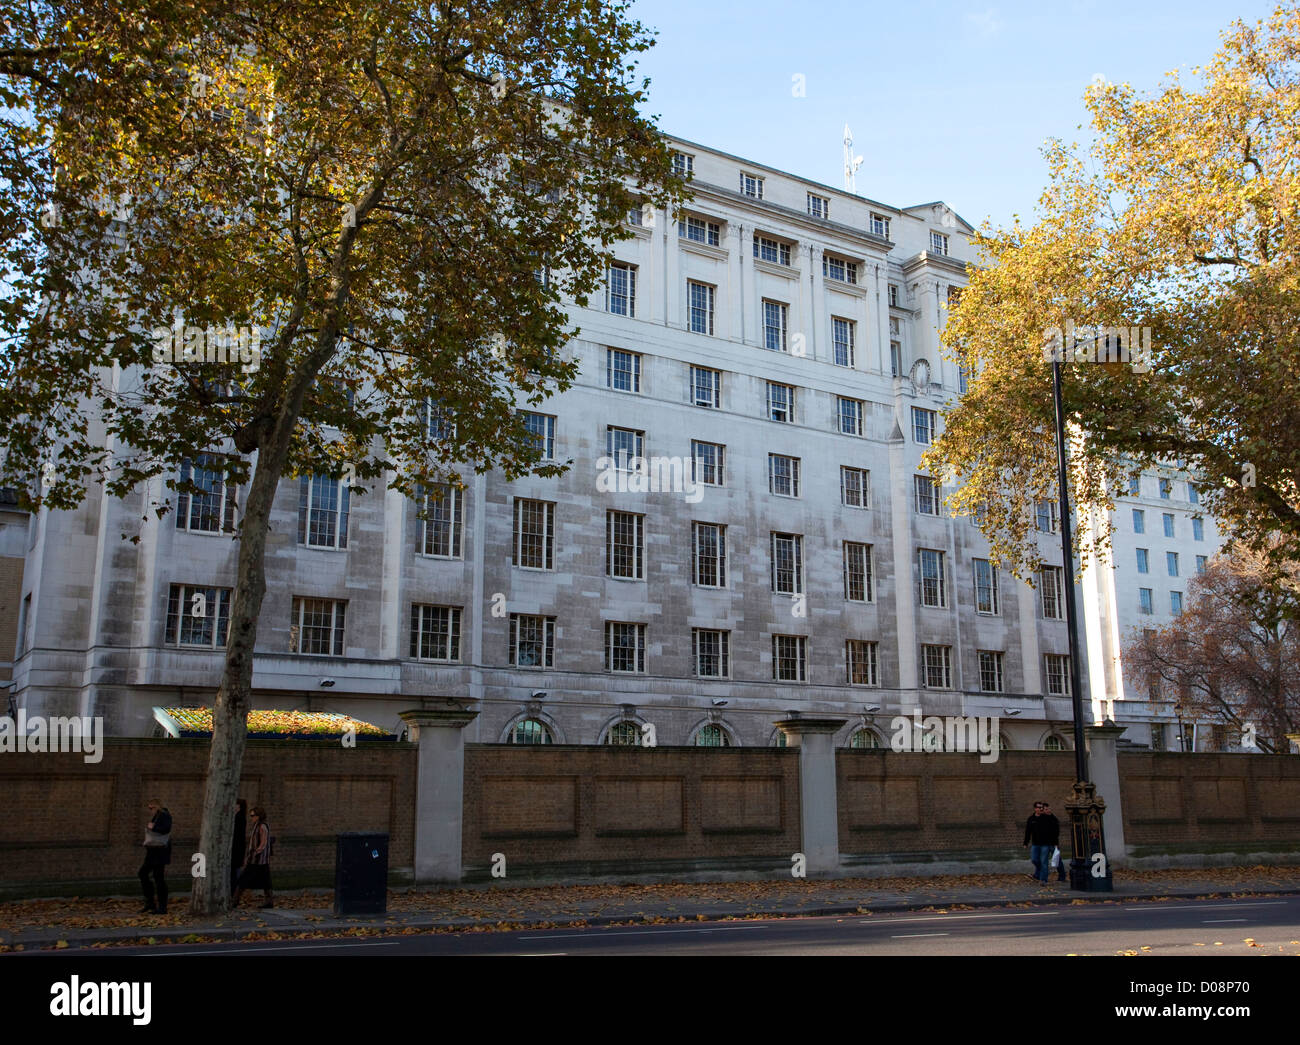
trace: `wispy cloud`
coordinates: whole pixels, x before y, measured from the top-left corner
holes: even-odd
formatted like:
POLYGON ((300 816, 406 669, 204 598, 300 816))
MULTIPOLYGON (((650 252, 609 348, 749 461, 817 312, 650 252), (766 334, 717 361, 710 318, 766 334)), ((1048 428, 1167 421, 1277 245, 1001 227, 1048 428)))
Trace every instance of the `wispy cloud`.
POLYGON ((1001 31, 1002 23, 996 8, 989 8, 981 12, 966 13, 964 20, 967 27, 978 39, 989 39, 1001 31))

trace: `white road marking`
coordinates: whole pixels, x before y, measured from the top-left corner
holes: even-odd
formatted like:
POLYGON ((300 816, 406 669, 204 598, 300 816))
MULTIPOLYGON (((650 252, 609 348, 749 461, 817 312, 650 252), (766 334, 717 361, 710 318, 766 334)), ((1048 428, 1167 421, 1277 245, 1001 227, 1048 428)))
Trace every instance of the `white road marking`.
MULTIPOLYGON (((687 928, 660 930, 646 930, 623 927, 624 931, 607 933, 602 935, 614 935, 618 936, 693 933, 703 933, 734 930, 750 930, 768 928, 762 925, 737 925, 706 928, 687 928)), ((522 940, 593 938, 594 930, 580 933, 555 934, 519 937, 522 940)))
POLYGON ((924 933, 922 934, 911 934, 890 936, 895 939, 927 937, 947 936, 952 934, 946 933, 924 933))
MULTIPOLYGON (((344 938, 340 938, 336 943, 309 944, 305 945, 277 947, 257 947, 259 953, 281 950, 332 949, 342 946, 362 947, 399 946, 402 941, 384 942, 350 943, 344 938)), ((151 950, 146 956, 154 956, 177 955, 183 956, 205 954, 223 954, 229 952, 224 950, 179 951, 169 948, 165 950, 151 950)), ((248 941, 254 944, 258 941, 248 941)))
MULTIPOLYGON (((946 915, 936 914, 919 917, 896 918, 890 917, 886 919, 891 923, 896 923, 912 921, 932 921, 941 919, 945 921, 959 919, 984 918, 1033 917, 1051 916, 1060 912, 1052 910, 1037 912, 957 914, 946 915)), ((878 919, 861 919, 858 924, 882 924, 878 919)))
POLYGON ((1155 904, 1146 905, 1139 907, 1125 907, 1125 911, 1177 910, 1197 910, 1238 909, 1244 907, 1288 905, 1286 901, 1239 903, 1210 905, 1187 905, 1177 904, 1173 905, 1155 904))
POLYGON ((1238 918, 1234 919, 1202 920, 1202 924, 1219 924, 1241 922, 1245 922, 1248 920, 1244 918, 1238 918))

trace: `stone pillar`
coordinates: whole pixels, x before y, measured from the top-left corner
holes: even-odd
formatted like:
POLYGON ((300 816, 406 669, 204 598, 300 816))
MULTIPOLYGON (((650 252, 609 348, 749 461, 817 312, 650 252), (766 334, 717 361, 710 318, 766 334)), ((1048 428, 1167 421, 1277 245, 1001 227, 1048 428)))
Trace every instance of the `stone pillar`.
POLYGON ((1118 768, 1116 742, 1126 729, 1109 721, 1102 725, 1084 725, 1084 731, 1089 757, 1088 767, 1097 793, 1105 802, 1105 817, 1104 828, 1108 858, 1111 863, 1124 864, 1126 853, 1122 809, 1121 783, 1118 768))
POLYGON ((678 243, 677 217, 672 211, 664 210, 665 225, 664 232, 665 256, 664 293, 666 326, 673 328, 683 328, 681 297, 685 290, 681 284, 680 251, 678 243))
POLYGON ((742 250, 743 242, 743 230, 735 223, 727 223, 726 238, 728 255, 727 266, 727 304, 725 329, 718 332, 731 340, 743 343, 745 338, 744 325, 744 315, 745 301, 742 270, 743 258, 742 250))
POLYGON ((837 787, 834 735, 848 720, 841 718, 799 718, 775 722, 788 739, 788 746, 799 748, 800 813, 801 817, 801 843, 808 875, 833 875, 839 868, 840 859, 838 831, 837 787))
POLYGON ((418 753, 414 853, 414 870, 416 883, 458 883, 461 879, 464 760, 464 728, 478 716, 478 712, 457 708, 444 710, 415 709, 401 712, 400 716, 410 729, 412 740, 418 744, 418 753))

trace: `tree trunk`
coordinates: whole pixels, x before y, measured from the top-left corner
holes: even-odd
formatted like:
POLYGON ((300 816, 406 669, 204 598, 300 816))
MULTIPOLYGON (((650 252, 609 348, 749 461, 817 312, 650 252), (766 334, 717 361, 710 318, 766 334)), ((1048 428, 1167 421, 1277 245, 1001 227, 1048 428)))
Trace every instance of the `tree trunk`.
POLYGON ((213 726, 198 852, 205 856, 205 874, 193 878, 191 913, 207 915, 229 911, 229 873, 234 815, 246 738, 246 718, 249 707, 258 621, 266 587, 265 552, 270 512, 287 456, 287 439, 272 438, 258 453, 241 528, 236 586, 233 596, 224 671, 213 708, 213 726))

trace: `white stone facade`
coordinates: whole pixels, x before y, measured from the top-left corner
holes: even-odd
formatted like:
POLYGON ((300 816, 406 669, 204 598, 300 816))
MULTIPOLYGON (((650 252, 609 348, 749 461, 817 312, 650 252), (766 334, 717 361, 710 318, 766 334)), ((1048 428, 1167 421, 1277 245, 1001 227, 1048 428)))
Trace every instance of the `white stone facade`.
MULTIPOLYGON (((343 711, 400 730, 399 712, 435 696, 469 699, 482 710, 466 740, 499 742, 524 718, 543 723, 555 743, 601 743, 614 725, 653 726, 657 744, 693 744, 704 734, 743 746, 773 743, 773 721, 794 712, 849 717, 836 743, 869 726, 888 743, 890 718, 901 713, 996 715, 1014 747, 1041 748, 1052 735, 1070 741, 1070 698, 1050 691, 1068 648, 1065 621, 1045 614, 1045 596, 1001 571, 995 597, 984 583, 979 613, 974 560, 987 558, 987 545, 970 520, 923 512, 929 493, 916 485, 927 426, 962 380, 938 347, 950 291, 964 284, 971 228, 943 204, 891 207, 682 141, 676 143, 694 167, 696 199, 677 217, 650 210, 615 254, 623 265, 609 296, 571 314, 580 332, 568 349, 582 365, 578 383, 540 408, 554 419, 554 457, 573 464, 564 476, 506 481, 499 472, 470 479, 448 556, 425 555, 414 503, 378 485, 351 497, 346 548, 313 547, 300 541, 299 483, 285 480, 274 511, 254 681, 256 706, 343 711), (646 492, 609 488, 599 469, 612 428, 645 458, 692 459, 694 442, 724 446, 723 484, 646 492), (459 642, 449 663, 411 657, 411 626, 416 604, 455 609, 459 642), (345 603, 342 632, 314 632, 330 653, 290 653, 292 617, 322 607, 301 598, 345 603), (513 615, 554 619, 551 666, 511 664, 513 615), (725 526, 725 583, 699 585, 693 531, 695 523, 725 526), (516 513, 532 511, 550 534, 539 541, 542 568, 517 565, 516 513), (727 632, 726 677, 700 677, 696 635, 727 632), (849 641, 875 643, 875 685, 849 683, 849 641), (615 522, 634 536, 620 570, 641 576, 612 577, 607 531, 615 522), (866 552, 870 548, 870 598, 846 598, 846 554, 856 569, 866 552), (869 472, 869 507, 845 503, 843 468, 869 472), (710 382, 693 383, 693 366, 721 374, 715 406, 710 382), (632 672, 608 670, 610 635, 625 643, 615 654, 632 672), (921 577, 922 561, 944 570, 938 587, 921 577), (791 406, 769 384, 795 388, 791 406), (801 577, 783 568, 797 552, 801 577)), ((158 483, 123 501, 93 490, 79 511, 42 514, 32 522, 23 594, 30 594, 15 670, 21 705, 105 716, 112 734, 149 734, 154 706, 210 702, 221 670, 221 650, 183 647, 168 613, 172 586, 232 587, 237 549, 227 534, 188 531, 146 510, 164 492, 158 483)), ((1121 676, 1108 659, 1137 599, 1132 549, 1116 541, 1118 568, 1083 589, 1089 647, 1105 651, 1086 673, 1095 716, 1114 714, 1121 676)), ((1155 615, 1170 608, 1162 553, 1176 543, 1156 538, 1161 509, 1147 498, 1155 615)), ((1218 538, 1208 517, 1205 543, 1191 544, 1188 505, 1175 501, 1185 576, 1218 538)), ((426 622, 446 626, 451 616, 440 608, 426 622)), ((445 634, 431 651, 449 652, 445 634)))

